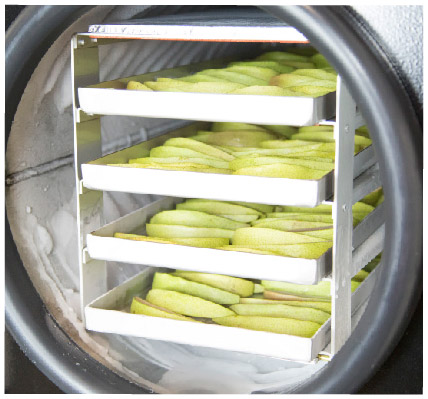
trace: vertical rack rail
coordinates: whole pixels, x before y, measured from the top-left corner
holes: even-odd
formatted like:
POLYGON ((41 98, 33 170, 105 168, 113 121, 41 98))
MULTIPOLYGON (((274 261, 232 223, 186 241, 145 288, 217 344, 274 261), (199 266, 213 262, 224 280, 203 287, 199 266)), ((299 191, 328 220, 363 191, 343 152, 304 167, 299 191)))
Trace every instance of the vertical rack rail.
POLYGON ((353 220, 352 216, 353 182, 353 171, 355 123, 356 106, 348 90, 339 75, 337 82, 337 102, 336 123, 334 129, 334 135, 336 143, 336 148, 334 182, 334 199, 332 211, 333 215, 333 261, 331 287, 332 308, 331 335, 331 349, 332 355, 336 354, 351 334, 351 286, 352 240, 353 220))
POLYGON ((81 175, 81 164, 102 156, 101 143, 101 126, 100 117, 96 115, 88 115, 79 109, 77 91, 78 87, 99 83, 99 60, 97 43, 86 37, 75 35, 72 39, 71 50, 74 126, 74 160, 76 184, 77 214, 78 252, 80 279, 80 293, 81 317, 84 321, 84 307, 94 299, 106 292, 107 288, 106 262, 104 261, 90 259, 85 250, 86 242, 86 235, 103 224, 103 193, 99 191, 89 190, 83 187, 81 175))

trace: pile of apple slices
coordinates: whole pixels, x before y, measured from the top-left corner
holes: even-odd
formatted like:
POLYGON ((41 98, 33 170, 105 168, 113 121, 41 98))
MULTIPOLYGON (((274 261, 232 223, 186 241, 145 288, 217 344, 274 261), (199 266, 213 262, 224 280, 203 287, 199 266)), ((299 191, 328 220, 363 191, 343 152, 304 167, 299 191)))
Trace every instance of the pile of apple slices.
MULTIPOLYGON (((172 273, 155 273, 151 289, 144 298, 134 297, 130 307, 130 313, 148 316, 168 318, 177 320, 204 323, 213 323, 231 327, 236 327, 311 338, 330 317, 331 310, 330 281, 324 281, 312 286, 273 281, 256 281, 223 275, 178 270, 172 273)), ((351 279, 351 287, 352 293, 380 261, 380 255, 351 279)))
MULTIPOLYGON (((182 203, 176 205, 176 209, 163 211, 153 216, 146 226, 146 235, 141 235, 117 232, 113 235, 117 238, 157 242, 236 251, 310 259, 317 259, 333 245, 333 230, 332 209, 331 205, 320 205, 314 208, 287 206, 278 206, 238 202, 230 202, 202 199, 188 199, 182 203)), ((364 202, 357 202, 353 207, 354 226, 374 210, 374 206, 364 202)), ((382 193, 380 189, 366 197, 376 206, 381 199, 382 193)))
MULTIPOLYGON (((209 131, 202 130, 192 137, 182 137, 172 138, 164 142, 161 146, 152 148, 148 157, 129 159, 128 164, 113 164, 110 166, 163 169, 168 170, 244 175, 297 179, 318 180, 334 169, 335 149, 333 126, 310 126, 297 128, 291 126, 269 125, 258 125, 230 122, 213 122, 209 131)), ((362 127, 355 135, 355 154, 372 144, 366 129, 362 127)))
POLYGON ((224 68, 212 69, 206 69, 191 75, 178 78, 161 77, 154 81, 129 81, 126 89, 133 90, 183 92, 197 92, 220 93, 255 95, 317 97, 325 95, 336 90, 336 84, 337 74, 320 53, 310 56, 296 54, 283 51, 275 51, 265 53, 252 60, 233 62, 224 68))

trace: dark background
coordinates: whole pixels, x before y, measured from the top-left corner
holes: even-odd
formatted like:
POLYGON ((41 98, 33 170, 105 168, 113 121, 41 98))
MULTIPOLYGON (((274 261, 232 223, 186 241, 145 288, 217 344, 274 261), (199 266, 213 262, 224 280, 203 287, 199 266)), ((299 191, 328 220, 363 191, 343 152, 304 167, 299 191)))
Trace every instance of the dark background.
MULTIPOLYGON (((358 394, 422 394, 423 356, 423 311, 421 299, 410 324, 400 342, 383 366, 361 390, 358 394)), ((8 331, 5 331, 5 394, 29 394, 33 393, 48 394, 63 393, 60 389, 41 373, 35 365, 25 356, 8 331)), ((5 5, 5 22, 6 30, 25 6, 15 5, 5 5)))

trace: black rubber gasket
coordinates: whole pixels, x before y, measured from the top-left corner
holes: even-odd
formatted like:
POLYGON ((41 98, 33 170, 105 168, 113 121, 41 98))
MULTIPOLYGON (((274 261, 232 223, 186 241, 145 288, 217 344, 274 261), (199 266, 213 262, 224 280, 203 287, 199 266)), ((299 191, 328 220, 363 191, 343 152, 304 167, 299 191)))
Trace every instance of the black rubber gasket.
POLYGON ((368 380, 386 359, 398 342, 407 326, 421 295, 422 285, 422 130, 407 92, 401 83, 396 69, 383 49, 380 40, 362 24, 357 15, 347 7, 269 6, 261 8, 300 30, 328 60, 345 80, 365 119, 372 136, 379 163, 385 196, 386 216, 386 235, 382 261, 384 265, 364 315, 350 338, 328 366, 297 389, 294 393, 354 393, 368 380))
MULTIPOLYGON (((344 78, 364 115, 372 135, 384 185, 387 222, 384 260, 386 264, 362 320, 346 344, 329 365, 295 392, 302 393, 339 393, 356 392, 380 366, 397 343, 409 321, 422 289, 421 253, 422 249, 422 140, 421 129, 410 101, 381 47, 374 46, 375 39, 346 7, 269 6, 264 9, 299 29, 321 51, 344 78)), ((24 269, 7 222, 5 231, 6 297, 6 324, 15 339, 26 354, 46 376, 67 393, 149 393, 143 389, 121 377, 86 354, 53 321, 24 269)), ((28 6, 6 33, 6 142, 10 131, 11 123, 28 80, 44 54, 57 37, 74 21, 91 7, 85 6, 28 6)))

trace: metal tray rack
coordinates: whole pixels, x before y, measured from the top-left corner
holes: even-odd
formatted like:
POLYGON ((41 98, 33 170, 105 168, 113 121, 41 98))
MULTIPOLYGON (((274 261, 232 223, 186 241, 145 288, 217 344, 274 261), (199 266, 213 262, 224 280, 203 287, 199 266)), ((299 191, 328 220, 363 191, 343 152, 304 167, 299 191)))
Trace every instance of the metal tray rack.
MULTIPOLYGON (((122 90, 128 78, 99 83, 98 46, 126 40, 155 40, 255 42, 277 43, 292 42, 308 43, 306 39, 293 28, 281 23, 261 12, 238 10, 238 14, 195 20, 170 16, 156 22, 145 20, 126 24, 92 25, 87 33, 75 35, 72 40, 72 54, 74 101, 75 165, 76 173, 82 317, 88 329, 149 337, 155 339, 174 339, 161 331, 180 325, 184 342, 233 350, 246 351, 272 356, 272 350, 261 343, 270 334, 215 326, 188 326, 184 323, 130 315, 110 309, 114 301, 126 301, 130 285, 147 277, 146 271, 107 293, 106 258, 133 262, 136 258, 125 260, 122 242, 116 248, 116 258, 105 251, 118 243, 112 236, 112 229, 127 225, 131 232, 136 219, 142 225, 149 214, 160 207, 170 207, 180 197, 195 197, 288 205, 314 206, 332 200, 334 237, 332 252, 308 265, 303 273, 293 273, 300 265, 290 258, 283 258, 284 272, 276 274, 279 265, 272 262, 269 278, 315 283, 324 277, 332 281, 332 317, 309 343, 297 344, 296 337, 274 337, 283 344, 296 344, 296 351, 283 351, 280 356, 294 360, 311 361, 331 342, 328 353, 322 358, 333 357, 350 335, 352 311, 363 299, 351 302, 350 278, 382 250, 384 230, 382 206, 363 221, 353 237, 352 205, 381 185, 373 149, 369 147, 354 157, 354 131, 364 123, 343 81, 338 77, 336 94, 291 103, 289 98, 239 95, 239 100, 247 103, 247 112, 230 113, 230 106, 238 96, 202 93, 135 92, 122 90), (207 175, 201 173, 122 168, 106 166, 111 160, 129 159, 135 151, 146 150, 173 136, 190 134, 197 124, 102 158, 100 116, 113 114, 184 119, 198 121, 231 121, 265 124, 309 125, 318 123, 334 125, 336 148, 335 171, 318 181, 305 181, 247 176, 207 175), (162 200, 103 227, 102 190, 108 190, 158 194, 175 197, 162 200), (221 335, 225 343, 230 337, 231 346, 217 341, 190 340, 201 333, 194 328, 221 335), (187 104, 172 111, 164 104, 179 103, 185 100, 187 104), (200 104, 211 105, 208 112, 198 108, 200 104), (208 178, 211 184, 197 184, 199 180, 208 178), (136 179, 145 179, 143 184, 129 184, 136 179), (173 185, 173 180, 188 184, 173 185), (335 114, 335 121, 326 120, 335 114), (248 340, 248 346, 238 344, 248 340), (208 186, 215 186, 215 192, 208 186), (233 188, 223 190, 218 187, 233 188)), ((277 257, 177 246, 173 248, 181 260, 197 259, 201 261, 190 263, 192 269, 219 273, 223 271, 211 263, 201 264, 207 250, 219 253, 232 275, 243 275, 236 265, 238 260, 253 263, 256 256, 277 257)), ((156 255, 170 267, 174 267, 173 257, 162 259, 161 243, 129 243, 131 254, 145 254, 144 263, 159 266, 156 255)), ((198 64, 136 77, 141 81, 160 76, 182 76, 205 65, 198 64)), ((368 295, 374 276, 358 290, 368 295)), ((244 276, 256 278, 262 276, 254 266, 244 276)))

